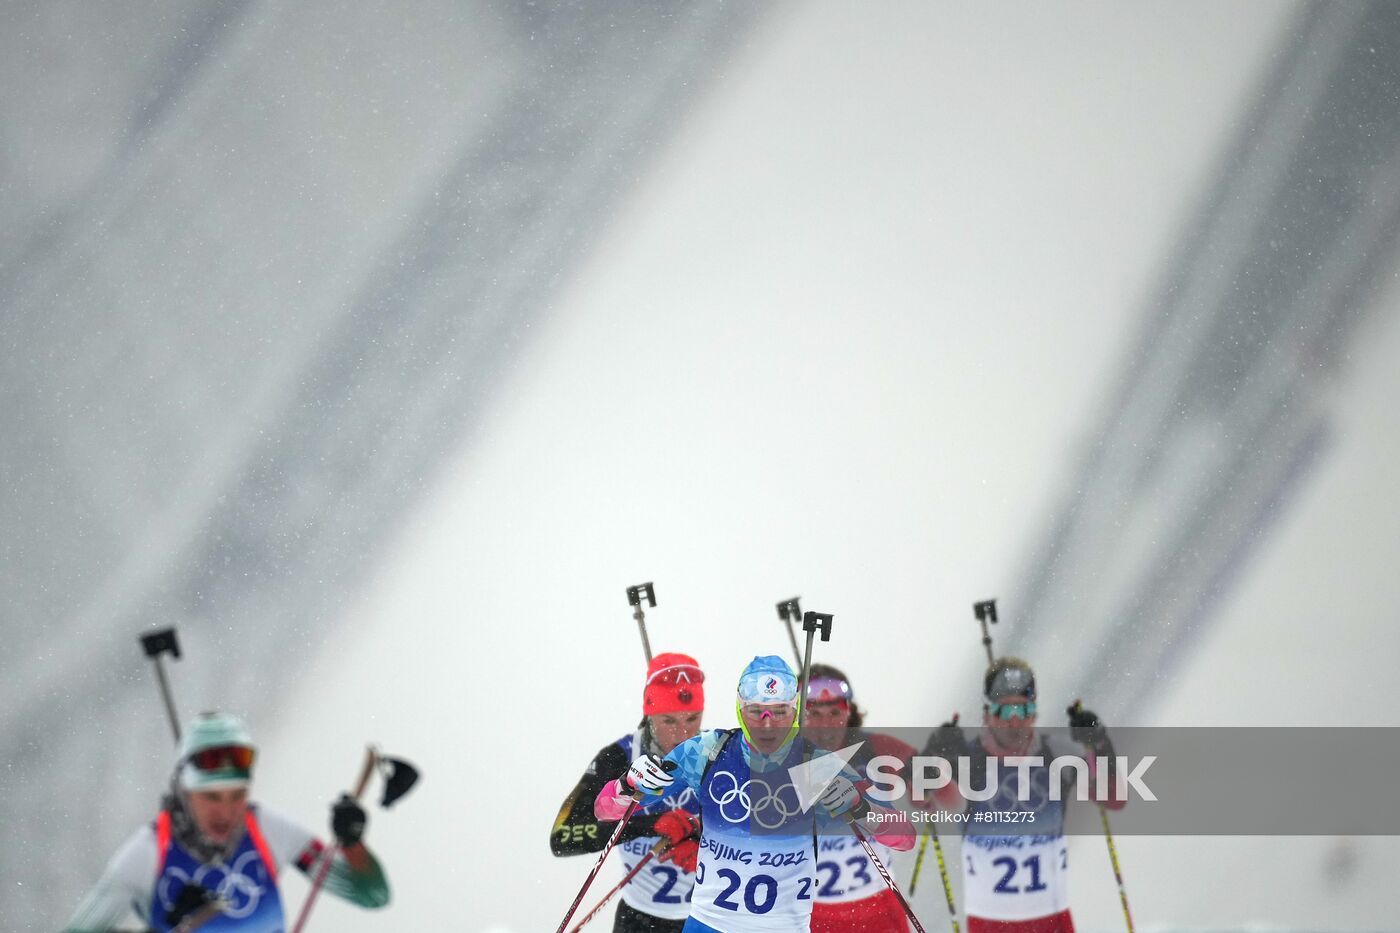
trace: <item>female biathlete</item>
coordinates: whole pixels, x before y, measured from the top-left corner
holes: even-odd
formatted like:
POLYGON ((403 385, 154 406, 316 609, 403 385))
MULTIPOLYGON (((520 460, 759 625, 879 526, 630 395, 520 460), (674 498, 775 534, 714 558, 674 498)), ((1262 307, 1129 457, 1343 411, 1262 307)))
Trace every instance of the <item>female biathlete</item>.
MULTIPOLYGON (((815 836, 837 836, 847 831, 846 819, 861 819, 870 805, 855 786, 859 776, 847 767, 825 784, 814 801, 803 801, 789 770, 810 761, 818 751, 798 736, 799 694, 796 675, 780 657, 756 657, 743 671, 736 691, 740 730, 710 730, 680 744, 663 759, 652 754, 635 760, 624 776, 605 785, 595 801, 595 816, 606 821, 622 818, 635 796, 651 802, 692 790, 700 801, 703 830, 690 914, 683 929, 686 933, 807 933, 819 884, 814 846, 815 836)), ((896 848, 910 848, 913 841, 907 823, 899 823, 895 812, 883 812, 879 840, 896 848)))

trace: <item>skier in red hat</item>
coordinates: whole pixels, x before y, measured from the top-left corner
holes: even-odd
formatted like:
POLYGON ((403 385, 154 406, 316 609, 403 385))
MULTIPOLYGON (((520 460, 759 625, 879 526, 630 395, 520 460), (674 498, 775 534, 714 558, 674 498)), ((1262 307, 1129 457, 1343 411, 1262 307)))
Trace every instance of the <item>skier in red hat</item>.
MULTIPOLYGON (((551 833, 550 846, 556 857, 601 852, 615 827, 615 822, 596 819, 593 802, 604 785, 629 768, 633 761, 650 754, 662 758, 676 746, 699 733, 704 707, 704 675, 694 657, 678 653, 661 653, 649 662, 642 698, 642 719, 636 729, 600 750, 561 807, 551 833)), ((699 804, 691 790, 681 794, 643 804, 631 818, 617 847, 628 873, 663 838, 669 845, 624 886, 614 922, 614 933, 674 933, 682 928, 688 916, 698 854, 699 804)))

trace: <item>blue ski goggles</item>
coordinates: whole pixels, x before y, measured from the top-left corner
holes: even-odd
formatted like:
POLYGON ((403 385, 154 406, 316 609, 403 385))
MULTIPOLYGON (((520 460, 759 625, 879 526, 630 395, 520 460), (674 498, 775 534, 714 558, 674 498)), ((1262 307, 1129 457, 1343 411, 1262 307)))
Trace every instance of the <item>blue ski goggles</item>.
POLYGON ((1014 718, 1026 719, 1037 714, 1037 706, 1035 701, 1030 701, 1023 703, 990 703, 987 708, 990 715, 1008 721, 1014 718))

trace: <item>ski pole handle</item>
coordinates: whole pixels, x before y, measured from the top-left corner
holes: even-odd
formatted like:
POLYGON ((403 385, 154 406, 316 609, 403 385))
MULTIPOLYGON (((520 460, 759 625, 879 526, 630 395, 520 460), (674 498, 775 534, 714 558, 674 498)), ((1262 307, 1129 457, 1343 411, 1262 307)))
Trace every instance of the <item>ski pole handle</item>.
POLYGON ((230 906, 226 900, 218 899, 188 916, 173 928, 172 933, 194 933, 224 914, 223 907, 230 906))
POLYGON ((809 680, 812 648, 815 636, 819 631, 823 642, 829 641, 834 615, 808 611, 803 614, 802 624, 806 637, 805 653, 802 660, 801 677, 799 683, 799 730, 804 728, 807 708, 806 693, 809 680))
POLYGON ((177 744, 181 741, 181 730, 171 688, 162 661, 162 655, 169 653, 177 660, 182 656, 175 629, 171 627, 143 634, 140 639, 144 654, 152 660, 157 679, 174 737, 177 744))
MULTIPOLYGON (((333 840, 324 852, 314 880, 300 911, 291 933, 301 933, 308 919, 317 897, 328 875, 334 859, 340 848, 339 844, 333 840)), ((366 757, 354 789, 353 797, 357 802, 364 793, 378 757, 376 749, 371 745, 366 748, 366 757)))
POLYGON ((992 640, 989 632, 988 625, 997 623, 998 619, 995 598, 981 601, 974 604, 974 615, 981 625, 982 635, 982 643, 986 652, 989 665, 995 665, 995 660, 992 648, 992 640))
POLYGON ((638 625, 645 656, 649 666, 653 656, 645 625, 645 615, 643 605, 644 599, 653 609, 656 605, 656 601, 653 582, 649 582, 626 588, 629 604, 634 608, 633 617, 638 625))
POLYGON ((790 641, 795 663, 802 666, 802 656, 798 646, 793 627, 802 621, 802 613, 800 607, 800 597, 795 597, 776 603, 777 612, 790 641))

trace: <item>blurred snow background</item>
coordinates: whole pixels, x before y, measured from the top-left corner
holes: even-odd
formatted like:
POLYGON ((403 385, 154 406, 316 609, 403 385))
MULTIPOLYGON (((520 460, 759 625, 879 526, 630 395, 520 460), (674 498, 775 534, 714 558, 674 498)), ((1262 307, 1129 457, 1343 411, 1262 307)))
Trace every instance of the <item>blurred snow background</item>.
MULTIPOLYGON (((1001 596, 998 643, 1033 658, 1052 711, 1080 694, 1113 724, 1398 724, 1357 672, 1398 656, 1400 521, 1391 479, 1400 463, 1396 242, 1400 14, 1382 4, 886 5, 429 4, 412 7, 252 3, 147 5, 141 13, 72 3, 11 5, 0 29, 0 249, 3 568, 5 811, 12 844, 0 851, 4 929, 52 929, 131 827, 151 814, 169 766, 168 734, 136 633, 178 623, 188 655, 172 672, 180 706, 241 709, 265 741, 257 795, 319 827, 369 738, 423 766, 422 789, 370 827, 396 891, 388 915, 319 903, 316 926, 349 931, 433 925, 522 930, 556 924, 592 860, 552 860, 545 839, 558 804, 593 753, 635 723, 642 659, 622 589, 655 579, 652 645, 696 654, 711 674, 709 727, 731 725, 727 685, 753 653, 788 653, 772 603, 795 593, 837 620, 821 658, 846 668, 875 724, 916 725, 975 710, 980 654, 971 602, 1001 596)), ((1394 839, 1120 839, 1127 885, 1140 927, 1393 928, 1387 870, 1400 854, 1394 839)), ((1102 842, 1075 842, 1074 910, 1083 929, 1122 924, 1102 842)), ((937 885, 925 875, 915 905, 930 930, 945 922, 937 885)))

